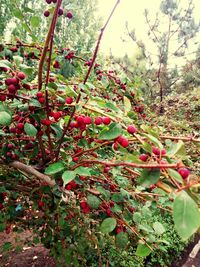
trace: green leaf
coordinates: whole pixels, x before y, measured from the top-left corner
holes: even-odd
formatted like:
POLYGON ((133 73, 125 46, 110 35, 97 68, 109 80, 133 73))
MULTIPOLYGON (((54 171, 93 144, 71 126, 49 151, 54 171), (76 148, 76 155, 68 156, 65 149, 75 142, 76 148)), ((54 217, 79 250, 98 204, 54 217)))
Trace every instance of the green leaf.
POLYGON ((108 127, 107 127, 104 129, 102 131, 99 136, 99 139, 102 140, 111 140, 116 138, 121 135, 122 131, 122 130, 121 126, 117 123, 113 123, 108 127))
POLYGON ((91 173, 92 169, 87 167, 83 167, 81 166, 75 169, 76 174, 83 176, 91 176, 91 173))
POLYGON ((98 209, 99 205, 100 207, 101 202, 98 197, 97 197, 93 195, 88 195, 87 200, 87 202, 91 209, 98 209))
POLYGON ((200 226, 200 212, 196 203, 195 202, 186 192, 182 191, 176 197, 174 201, 173 208, 173 220, 174 218, 175 227, 178 233, 183 240, 187 240, 190 237, 197 231, 200 226))
POLYGON ((169 175, 178 182, 181 183, 183 183, 183 181, 182 177, 176 170, 172 169, 169 168, 168 171, 169 175))
POLYGON ((132 105, 131 107, 131 103, 129 99, 129 97, 128 99, 125 95, 124 97, 124 107, 126 114, 130 111, 131 111, 132 105))
POLYGON ((40 23, 40 18, 37 16, 33 16, 30 21, 30 23, 32 26, 33 27, 39 27, 40 23))
POLYGON ((178 155, 178 156, 182 158, 180 159, 185 159, 186 157, 186 151, 184 143, 182 140, 179 140, 178 143, 173 143, 169 150, 168 152, 167 150, 167 154, 171 157, 175 156, 173 155, 178 155))
POLYGON ((97 192, 98 190, 101 194, 103 199, 108 200, 110 199, 110 191, 105 189, 101 186, 97 186, 96 190, 97 188, 97 192))
POLYGON ((63 183, 64 181, 63 187, 65 187, 65 185, 72 181, 76 176, 76 173, 73 171, 65 171, 62 175, 63 183))
POLYGON ((65 166, 63 162, 61 161, 54 163, 49 165, 45 170, 45 174, 50 175, 56 174, 57 173, 65 169, 65 166))
POLYGON ((25 122, 24 129, 25 133, 30 136, 35 137, 37 134, 37 130, 32 124, 26 123, 25 122))
POLYGON ((134 212, 133 217, 133 221, 137 223, 140 223, 142 218, 142 217, 141 213, 137 212, 134 212))
POLYGON ((144 134, 144 136, 145 136, 153 143, 158 147, 161 149, 163 149, 163 146, 161 142, 155 137, 149 134, 144 134))
POLYGON ((13 15, 17 18, 21 20, 23 20, 23 14, 21 10, 19 9, 14 9, 13 11, 13 15))
POLYGON ((52 123, 50 127, 52 128, 50 129, 53 129, 56 135, 56 138, 60 139, 62 136, 63 131, 62 130, 60 126, 56 124, 54 124, 52 123))
POLYGON ((2 67, 11 68, 12 66, 12 64, 7 60, 1 60, 0 63, 0 67, 2 67))
POLYGON ((146 187, 151 185, 157 183, 160 177, 160 169, 143 169, 142 173, 141 171, 141 176, 139 177, 138 182, 141 186, 145 186, 146 187))
POLYGON ((117 224, 117 223, 116 219, 112 218, 105 218, 100 227, 100 231, 105 234, 108 233, 112 232, 115 228, 117 224))
POLYGON ((124 232, 121 232, 117 234, 115 238, 115 242, 117 247, 119 247, 121 249, 125 249, 127 246, 129 241, 128 234, 124 232))
POLYGON ((135 255, 137 256, 144 257, 148 256, 151 252, 151 250, 144 244, 139 244, 137 247, 137 249, 135 255))
POLYGON ((12 118, 10 114, 8 112, 4 111, 0 111, 0 125, 7 126, 9 126, 11 124, 12 118))
POLYGON ((165 229, 163 225, 159 222, 154 222, 153 225, 153 227, 155 231, 158 235, 162 235, 165 231, 165 229))

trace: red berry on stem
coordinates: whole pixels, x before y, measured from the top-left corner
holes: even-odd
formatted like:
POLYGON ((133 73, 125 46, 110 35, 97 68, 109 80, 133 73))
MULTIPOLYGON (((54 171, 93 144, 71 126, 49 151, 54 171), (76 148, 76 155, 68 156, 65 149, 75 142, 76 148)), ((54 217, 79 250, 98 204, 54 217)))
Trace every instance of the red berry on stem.
POLYGON ((44 15, 45 17, 49 17, 50 13, 47 9, 45 12, 44 10, 44 15))
POLYGON ((36 94, 37 98, 40 98, 44 96, 42 92, 39 92, 36 94))
POLYGON ((187 179, 190 174, 190 172, 187 168, 183 167, 179 169, 178 168, 178 172, 182 177, 183 179, 187 179))
POLYGON ((103 117, 102 120, 105 125, 109 125, 111 121, 112 120, 108 117, 103 117))
POLYGON ((95 117, 95 122, 93 122, 97 125, 99 125, 103 123, 103 121, 101 117, 97 117, 96 119, 95 117))
POLYGON ((66 104, 71 104, 73 102, 73 98, 71 97, 67 97, 66 100, 66 104))
POLYGON ((38 102, 42 104, 45 103, 45 99, 46 98, 42 97, 38 99, 38 102))
POLYGON ((66 15, 66 16, 68 19, 72 19, 73 15, 71 11, 68 11, 66 15))
POLYGON ((146 162, 149 156, 146 154, 141 154, 139 157, 139 159, 145 162, 146 162))
POLYGON ((24 80, 26 77, 25 73, 21 72, 20 71, 17 75, 20 80, 24 80))
POLYGON ((127 129, 128 133, 133 134, 137 132, 137 130, 135 126, 133 125, 129 125, 127 129))
POLYGON ((156 154, 154 155, 160 156, 161 153, 160 149, 154 146, 153 148, 152 146, 152 150, 153 154, 156 154))
POLYGON ((88 116, 87 116, 85 117, 84 118, 84 124, 91 124, 92 123, 92 119, 88 116))

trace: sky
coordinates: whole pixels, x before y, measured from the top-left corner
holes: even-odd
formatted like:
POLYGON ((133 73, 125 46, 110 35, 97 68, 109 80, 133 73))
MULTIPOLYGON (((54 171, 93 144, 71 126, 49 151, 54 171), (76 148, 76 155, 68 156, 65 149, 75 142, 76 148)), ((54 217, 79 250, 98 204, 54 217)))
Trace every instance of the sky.
MULTIPOLYGON (((147 27, 145 23, 144 12, 144 8, 148 9, 150 14, 151 18, 155 18, 155 15, 159 8, 161 0, 121 0, 104 34, 101 44, 101 52, 109 54, 111 48, 112 54, 116 56, 122 56, 126 53, 131 56, 133 55, 136 48, 131 39, 127 37, 125 26, 127 20, 130 29, 135 28, 137 37, 144 40, 148 45, 148 40, 146 35, 146 31, 147 27), (127 41, 126 43, 121 40, 125 38, 127 41)), ((117 0, 99 0, 99 13, 105 21, 117 0)), ((195 8, 194 12, 196 20, 200 20, 200 0, 193 0, 194 5, 195 3, 195 8)), ((189 0, 179 0, 183 6, 183 8, 186 7, 189 0)))

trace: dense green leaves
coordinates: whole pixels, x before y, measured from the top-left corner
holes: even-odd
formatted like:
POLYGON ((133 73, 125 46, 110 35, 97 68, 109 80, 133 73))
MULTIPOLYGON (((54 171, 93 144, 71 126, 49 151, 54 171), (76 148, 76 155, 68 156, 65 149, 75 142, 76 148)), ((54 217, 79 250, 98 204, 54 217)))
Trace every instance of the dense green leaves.
POLYGON ((193 199, 185 192, 181 191, 176 197, 174 201, 173 210, 173 216, 176 229, 181 238, 185 240, 192 236, 191 235, 195 233, 200 226, 200 212, 197 205, 193 199))

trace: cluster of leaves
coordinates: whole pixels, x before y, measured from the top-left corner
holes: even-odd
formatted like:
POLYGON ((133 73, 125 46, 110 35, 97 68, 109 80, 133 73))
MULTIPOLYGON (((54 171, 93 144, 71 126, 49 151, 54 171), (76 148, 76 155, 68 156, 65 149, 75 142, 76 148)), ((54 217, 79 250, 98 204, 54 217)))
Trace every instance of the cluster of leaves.
MULTIPOLYGON (((14 226, 15 230, 29 228, 53 254, 61 264, 75 264, 84 263, 87 252, 91 250, 101 251, 101 236, 111 235, 115 240, 116 246, 124 250, 130 245, 135 244, 137 256, 146 257, 158 247, 162 251, 164 230, 163 224, 158 221, 148 225, 143 218, 151 218, 150 206, 153 204, 160 209, 172 210, 176 229, 181 237, 186 240, 200 227, 200 214, 198 208, 198 200, 190 189, 190 172, 182 162, 187 158, 183 141, 174 142, 172 137, 166 138, 159 127, 151 125, 151 121, 145 113, 145 108, 140 98, 140 92, 128 78, 122 79, 115 70, 102 68, 100 64, 94 63, 100 40, 100 35, 94 55, 87 59, 68 48, 51 50, 52 47, 48 33, 46 43, 50 42, 49 52, 37 44, 26 45, 20 41, 11 46, 1 45, 0 62, 0 136, 0 163, 5 166, 14 168, 19 171, 9 176, 1 176, 0 201, 1 216, 0 214, 1 229, 9 233, 14 226), (73 65, 74 71, 69 75, 63 75, 62 65, 73 65), (169 200, 163 202, 163 195, 169 200)), ((57 16, 57 12, 62 1, 58 0, 53 17, 57 16)), ((49 34, 54 28, 51 24, 49 34)))

